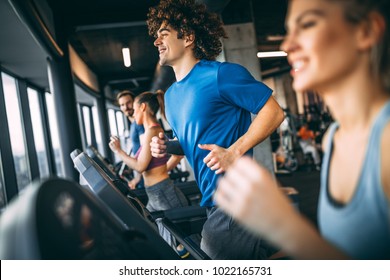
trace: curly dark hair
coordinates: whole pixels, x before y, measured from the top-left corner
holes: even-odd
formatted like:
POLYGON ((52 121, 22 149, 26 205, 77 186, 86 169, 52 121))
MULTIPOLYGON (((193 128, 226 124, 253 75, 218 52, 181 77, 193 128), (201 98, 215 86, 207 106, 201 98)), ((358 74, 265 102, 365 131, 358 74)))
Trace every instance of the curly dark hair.
POLYGON ((221 19, 217 14, 209 12, 204 4, 197 3, 193 0, 161 0, 159 5, 150 8, 149 10, 147 22, 149 31, 149 35, 156 37, 158 31, 164 22, 178 32, 177 38, 182 40, 183 36, 191 35, 195 35, 194 48, 194 54, 195 58, 200 59, 214 60, 222 51, 222 44, 220 40, 222 38, 227 38, 225 31, 223 28, 221 19))

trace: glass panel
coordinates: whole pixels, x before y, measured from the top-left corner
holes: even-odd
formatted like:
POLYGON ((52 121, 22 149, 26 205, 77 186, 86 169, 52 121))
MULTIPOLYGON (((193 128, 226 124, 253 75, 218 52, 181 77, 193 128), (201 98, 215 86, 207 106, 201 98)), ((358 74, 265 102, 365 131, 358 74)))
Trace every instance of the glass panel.
POLYGON ((100 153, 104 154, 104 150, 102 142, 102 134, 100 126, 98 113, 97 108, 98 107, 94 106, 92 108, 93 121, 95 133, 97 145, 99 147, 97 147, 100 153))
POLYGON ((1 214, 1 209, 5 207, 6 203, 5 194, 4 182, 3 171, 1 160, 0 161, 0 212, 1 214))
MULTIPOLYGON (((110 130, 110 135, 118 135, 116 119, 115 114, 115 110, 111 109, 108 109, 108 114, 110 130)), ((116 154, 114 152, 114 162, 116 163, 120 161, 120 157, 116 154)))
POLYGON ((27 156, 26 151, 25 139, 23 131, 20 107, 18 97, 17 89, 16 84, 16 80, 12 77, 6 74, 2 73, 2 77, 4 89, 4 96, 9 129, 11 145, 17 179, 18 189, 21 190, 28 185, 31 180, 28 160, 27 156))
POLYGON ((91 137, 91 127, 90 112, 90 108, 86 106, 83 106, 82 108, 83 116, 85 131, 86 138, 87 144, 87 146, 90 146, 92 144, 91 137))
POLYGON ((58 177, 59 176, 60 176, 64 177, 65 175, 61 158, 60 148, 59 135, 58 125, 57 124, 54 104, 54 100, 52 94, 48 93, 45 94, 46 99, 48 115, 49 123, 50 127, 51 137, 56 167, 58 177))
POLYGON ((42 117, 41 114, 42 111, 40 107, 39 98, 38 92, 34 89, 28 88, 27 90, 32 123, 33 131, 35 146, 36 151, 38 160, 40 174, 40 178, 48 177, 50 174, 49 170, 48 159, 44 137, 42 117))
POLYGON ((116 111, 116 116, 118 128, 119 135, 120 137, 124 135, 125 133, 125 128, 124 124, 123 113, 119 111, 116 111))
POLYGON ((116 123, 115 112, 113 109, 108 109, 108 114, 110 130, 111 135, 118 135, 117 127, 116 123))

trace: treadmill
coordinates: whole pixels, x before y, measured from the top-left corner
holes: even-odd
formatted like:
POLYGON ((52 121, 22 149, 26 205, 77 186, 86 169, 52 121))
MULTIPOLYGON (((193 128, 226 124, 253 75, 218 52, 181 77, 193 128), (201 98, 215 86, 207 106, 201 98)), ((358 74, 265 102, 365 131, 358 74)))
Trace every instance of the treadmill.
POLYGON ((160 236, 153 226, 139 215, 138 211, 128 208, 126 212, 128 218, 125 223, 94 194, 75 182, 59 178, 51 178, 32 182, 22 193, 11 202, 0 217, 0 259, 14 260, 53 259, 79 260, 88 259, 96 260, 117 259, 166 259, 171 260, 180 259, 176 253, 160 236))
POLYGON ((139 216, 150 223, 160 219, 165 228, 184 246, 194 259, 209 259, 206 253, 201 250, 199 246, 190 236, 195 233, 199 233, 206 219, 206 209, 198 206, 191 206, 150 213, 143 204, 137 197, 132 190, 128 188, 124 189, 120 182, 111 180, 109 176, 101 169, 99 165, 90 158, 86 153, 78 151, 73 151, 72 156, 75 167, 88 185, 88 189, 98 196, 125 224, 131 224, 132 222, 127 213, 128 211, 137 209, 139 216))

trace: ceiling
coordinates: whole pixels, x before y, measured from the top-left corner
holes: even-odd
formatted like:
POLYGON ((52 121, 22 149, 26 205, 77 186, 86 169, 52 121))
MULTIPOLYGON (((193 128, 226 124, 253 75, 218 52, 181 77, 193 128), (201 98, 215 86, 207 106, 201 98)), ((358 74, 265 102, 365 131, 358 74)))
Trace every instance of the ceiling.
MULTIPOLYGON (((52 34, 57 33, 54 29, 54 19, 59 20, 69 35, 69 42, 81 58, 97 76, 101 87, 109 84, 114 91, 126 88, 138 92, 150 89, 153 82, 158 60, 158 54, 153 44, 153 38, 148 35, 147 28, 145 21, 149 7, 156 5, 159 0, 33 0, 38 7, 41 15, 52 34), (132 67, 126 68, 123 64, 121 49, 124 45, 131 48, 132 67)), ((233 24, 254 21, 259 51, 279 50, 280 41, 270 41, 269 36, 284 35, 284 17, 286 10, 286 0, 274 0, 270 1, 254 0, 201 0, 212 10, 220 13, 224 24, 233 24)), ((8 44, 4 41, 0 42, 0 64, 19 75, 30 78, 40 86, 47 87, 47 80, 46 59, 39 63, 31 60, 29 68, 36 69, 30 73, 23 67, 12 66, 7 58, 10 54, 21 59, 34 60, 26 54, 34 51, 33 56, 37 61, 46 55, 17 19, 7 0, 0 0, 0 38, 6 38, 3 36, 26 38, 17 40, 13 39, 8 44), (9 21, 5 22, 4 14, 6 13, 9 21), (45 77, 34 77, 40 74, 45 77)), ((287 67, 286 58, 270 58, 259 61, 263 74, 269 75, 287 67)))

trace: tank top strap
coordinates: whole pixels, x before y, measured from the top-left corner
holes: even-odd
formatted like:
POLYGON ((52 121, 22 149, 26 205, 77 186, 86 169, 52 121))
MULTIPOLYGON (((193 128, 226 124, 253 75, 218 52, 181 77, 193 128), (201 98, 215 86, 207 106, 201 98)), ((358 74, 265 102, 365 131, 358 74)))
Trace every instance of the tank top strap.
POLYGON ((160 127, 161 125, 157 123, 155 123, 151 125, 150 128, 155 127, 160 127))
POLYGON ((334 122, 329 126, 328 131, 329 129, 328 136, 328 141, 326 145, 326 151, 329 155, 329 151, 330 153, 333 146, 333 142, 334 136, 339 126, 340 125, 336 122, 334 122))
POLYGON ((387 124, 389 122, 390 116, 390 101, 388 101, 382 109, 378 115, 376 119, 372 129, 372 133, 371 138, 374 139, 378 140, 378 143, 375 144, 380 144, 381 138, 382 133, 384 128, 387 124))
MULTIPOLYGON (((371 129, 369 141, 367 147, 365 159, 365 165, 370 166, 370 165, 381 166, 381 145, 382 137, 384 129, 390 120, 390 100, 381 110, 377 116, 371 129)), ((378 185, 381 185, 379 178, 381 178, 381 168, 378 169, 375 174, 378 179, 378 185)), ((365 168, 362 171, 363 176, 371 176, 365 173, 365 168)))
POLYGON ((320 178, 321 182, 321 187, 320 192, 326 191, 325 190, 327 185, 329 168, 330 160, 332 153, 334 136, 339 126, 338 122, 334 122, 329 126, 328 131, 328 141, 325 148, 324 155, 322 162, 320 178))

